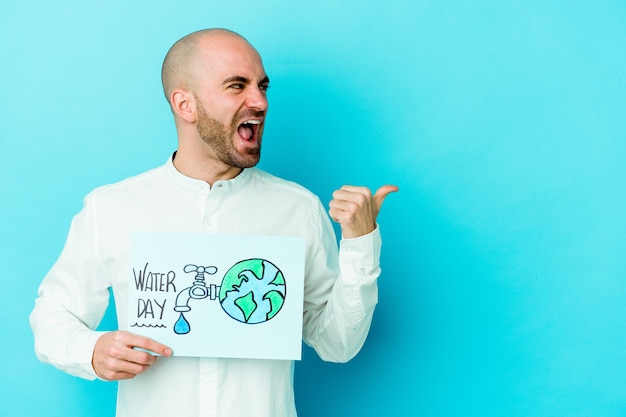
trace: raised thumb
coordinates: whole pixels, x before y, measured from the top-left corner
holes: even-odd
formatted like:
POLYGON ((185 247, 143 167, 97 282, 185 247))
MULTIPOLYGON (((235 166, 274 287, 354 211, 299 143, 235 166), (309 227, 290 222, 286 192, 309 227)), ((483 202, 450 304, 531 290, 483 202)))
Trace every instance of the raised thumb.
POLYGON ((378 211, 380 209, 385 198, 391 193, 400 191, 398 187, 394 185, 384 185, 379 188, 376 192, 373 197, 374 202, 378 211))

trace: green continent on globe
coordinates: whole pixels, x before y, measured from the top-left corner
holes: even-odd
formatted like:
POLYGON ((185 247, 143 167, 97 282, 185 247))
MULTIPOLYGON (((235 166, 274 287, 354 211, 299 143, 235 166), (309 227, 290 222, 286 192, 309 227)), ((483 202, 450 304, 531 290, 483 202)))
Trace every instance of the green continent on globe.
POLYGON ((255 303, 253 293, 249 292, 248 294, 242 297, 237 298, 234 302, 236 306, 240 309, 244 316, 245 322, 248 322, 252 313, 257 309, 257 304, 255 303))

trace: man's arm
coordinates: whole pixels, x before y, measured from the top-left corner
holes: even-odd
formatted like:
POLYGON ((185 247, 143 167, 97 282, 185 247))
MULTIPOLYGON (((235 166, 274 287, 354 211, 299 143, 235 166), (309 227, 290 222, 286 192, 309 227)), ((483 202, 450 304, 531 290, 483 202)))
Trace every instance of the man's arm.
POLYGON ((319 219, 319 236, 314 248, 308 255, 307 265, 307 277, 305 284, 304 341, 313 347, 322 359, 335 362, 346 362, 359 352, 368 334, 378 296, 377 279, 380 273, 379 263, 381 246, 380 232, 375 222, 384 198, 391 192, 397 191, 397 186, 383 186, 373 197, 367 188, 346 186, 335 192, 331 207, 331 217, 340 223, 343 236, 338 254, 336 240, 329 218, 321 211, 319 219))
POLYGON ((73 220, 63 251, 41 284, 30 321, 35 341, 35 350, 39 359, 73 375, 88 379, 100 378, 109 380, 129 378, 144 371, 156 358, 146 352, 136 351, 133 347, 140 347, 165 356, 171 355, 171 350, 155 341, 126 332, 101 332, 95 330, 100 322, 108 305, 110 281, 107 276, 108 270, 101 262, 98 249, 98 225, 95 213, 95 201, 88 197, 85 201, 85 207, 73 220))

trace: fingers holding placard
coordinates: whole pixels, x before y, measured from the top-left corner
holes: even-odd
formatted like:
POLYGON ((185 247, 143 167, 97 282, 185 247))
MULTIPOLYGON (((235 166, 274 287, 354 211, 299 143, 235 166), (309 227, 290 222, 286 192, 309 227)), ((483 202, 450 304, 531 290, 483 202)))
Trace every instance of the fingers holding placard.
POLYGON ((172 350, 166 346, 151 339, 128 332, 122 331, 114 331, 103 334, 99 337, 94 348, 92 360, 92 365, 98 377, 105 380, 117 380, 130 379, 143 372, 157 360, 156 356, 172 356, 172 350))

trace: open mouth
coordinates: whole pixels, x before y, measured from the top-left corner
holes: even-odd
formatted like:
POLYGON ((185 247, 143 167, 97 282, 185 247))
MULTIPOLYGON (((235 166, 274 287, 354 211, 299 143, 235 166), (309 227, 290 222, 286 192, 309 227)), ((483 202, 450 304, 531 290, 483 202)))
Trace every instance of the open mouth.
POLYGON ((241 138, 249 142, 254 142, 257 138, 259 129, 261 122, 260 120, 249 120, 239 125, 237 130, 241 138))

